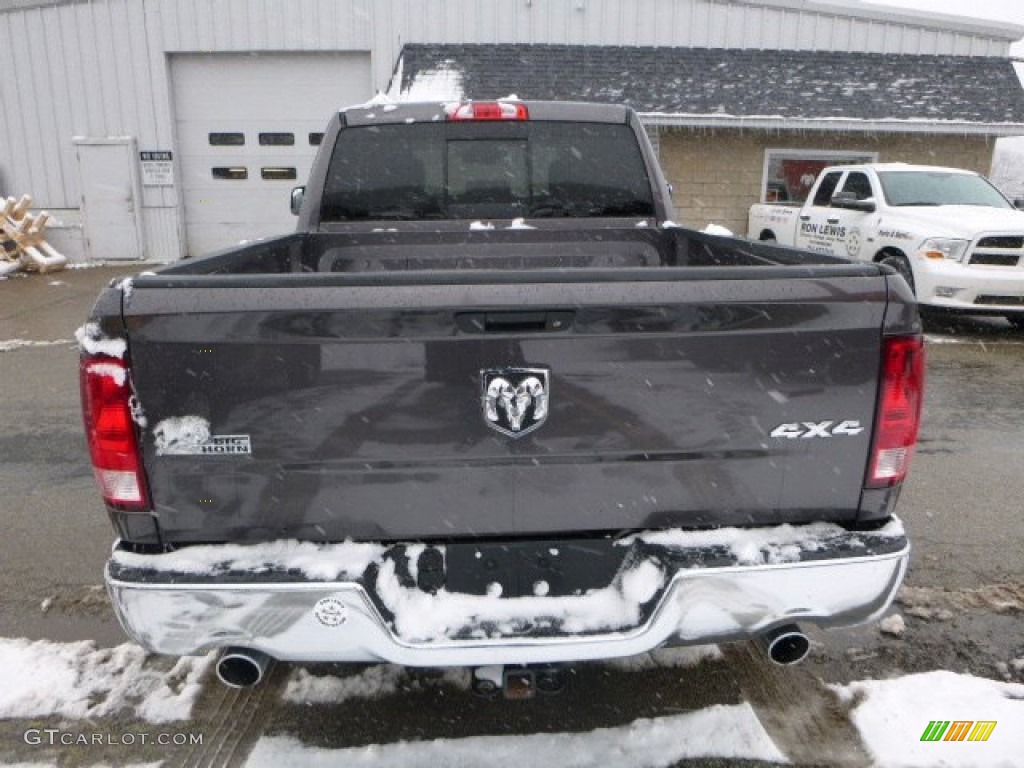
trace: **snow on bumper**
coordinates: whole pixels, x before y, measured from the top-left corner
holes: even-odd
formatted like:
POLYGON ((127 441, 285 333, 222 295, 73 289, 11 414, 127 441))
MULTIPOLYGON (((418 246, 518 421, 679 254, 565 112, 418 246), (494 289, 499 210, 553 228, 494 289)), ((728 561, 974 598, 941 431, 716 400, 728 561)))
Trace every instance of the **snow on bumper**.
POLYGON ((309 544, 197 547, 166 555, 133 555, 116 548, 107 568, 107 586, 122 627, 140 644, 159 653, 192 655, 228 646, 244 646, 289 661, 386 662, 409 666, 451 666, 574 661, 635 655, 664 645, 693 644, 752 637, 780 624, 801 621, 827 626, 846 626, 873 620, 887 609, 905 573, 910 546, 897 520, 878 532, 852 533, 833 525, 785 526, 755 530, 725 529, 707 532, 661 531, 629 537, 617 543, 629 549, 612 584, 577 595, 513 597, 423 591, 399 581, 383 546, 360 544, 319 545, 309 544))

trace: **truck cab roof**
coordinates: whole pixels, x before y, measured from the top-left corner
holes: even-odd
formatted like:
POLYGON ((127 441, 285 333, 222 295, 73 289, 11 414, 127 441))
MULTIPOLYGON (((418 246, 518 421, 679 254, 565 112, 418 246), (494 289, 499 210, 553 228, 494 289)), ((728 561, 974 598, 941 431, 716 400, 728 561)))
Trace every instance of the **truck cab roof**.
MULTIPOLYGON (((621 124, 629 122, 632 110, 622 105, 556 101, 523 101, 511 98, 492 100, 466 100, 455 102, 432 101, 428 102, 375 102, 343 108, 339 112, 340 118, 345 126, 363 126, 367 125, 458 120, 473 120, 472 112, 463 108, 484 105, 503 105, 513 116, 498 119, 507 120, 540 121, 576 121, 621 124), (514 116, 518 106, 520 116, 514 116)), ((478 119, 496 120, 492 116, 478 119)))
POLYGON ((979 175, 972 171, 964 169, 940 166, 913 164, 898 162, 872 163, 853 165, 834 166, 828 169, 829 171, 840 170, 863 170, 868 169, 877 172, 911 172, 915 171, 924 172, 970 175, 979 175))

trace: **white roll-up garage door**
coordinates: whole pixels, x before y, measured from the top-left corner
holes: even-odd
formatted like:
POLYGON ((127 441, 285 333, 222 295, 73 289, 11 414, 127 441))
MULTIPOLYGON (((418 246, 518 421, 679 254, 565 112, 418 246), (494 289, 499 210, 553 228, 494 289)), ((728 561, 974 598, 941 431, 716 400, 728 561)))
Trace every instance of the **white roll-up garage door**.
POLYGON ((322 134, 331 113, 344 106, 364 102, 371 96, 370 53, 304 53, 218 54, 174 55, 171 66, 181 193, 183 198, 188 255, 196 256, 249 239, 293 231, 296 222, 289 209, 290 190, 305 183, 322 134))

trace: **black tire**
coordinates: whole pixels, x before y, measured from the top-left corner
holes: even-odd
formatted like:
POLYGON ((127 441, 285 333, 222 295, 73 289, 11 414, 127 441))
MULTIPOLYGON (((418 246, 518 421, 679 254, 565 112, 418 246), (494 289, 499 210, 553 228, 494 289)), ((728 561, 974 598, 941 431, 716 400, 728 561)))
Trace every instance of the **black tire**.
POLYGON ((761 233, 759 240, 761 242, 772 244, 776 243, 777 239, 773 232, 769 231, 766 231, 761 233))
POLYGON ((893 268, 896 272, 902 276, 916 297, 916 289, 912 269, 910 264, 906 257, 901 255, 891 254, 881 258, 880 263, 884 264, 893 268))

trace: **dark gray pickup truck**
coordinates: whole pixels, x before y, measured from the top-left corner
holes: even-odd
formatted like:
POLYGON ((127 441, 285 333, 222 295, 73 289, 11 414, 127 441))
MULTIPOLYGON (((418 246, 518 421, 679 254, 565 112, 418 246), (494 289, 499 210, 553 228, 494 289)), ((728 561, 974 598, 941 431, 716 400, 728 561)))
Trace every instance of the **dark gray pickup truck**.
MULTIPOLYGON (((761 637, 772 658, 784 663, 802 659, 809 643, 795 622, 840 626, 869 621, 885 611, 904 575, 910 546, 893 511, 916 440, 923 384, 923 348, 916 306, 905 282, 886 267, 687 230, 669 223, 668 190, 636 115, 614 106, 508 101, 367 106, 333 116, 307 186, 293 194, 299 231, 146 273, 105 289, 79 334, 84 417, 95 474, 118 538, 105 574, 119 620, 134 639, 156 652, 185 655, 224 649, 217 671, 232 686, 259 681, 268 659, 444 666, 544 665, 635 654, 666 645, 761 637)), ((504 678, 482 675, 479 686, 493 689, 504 678)), ((541 690, 555 686, 551 674, 537 674, 541 690)), ((520 687, 535 667, 517 670, 520 687)))

